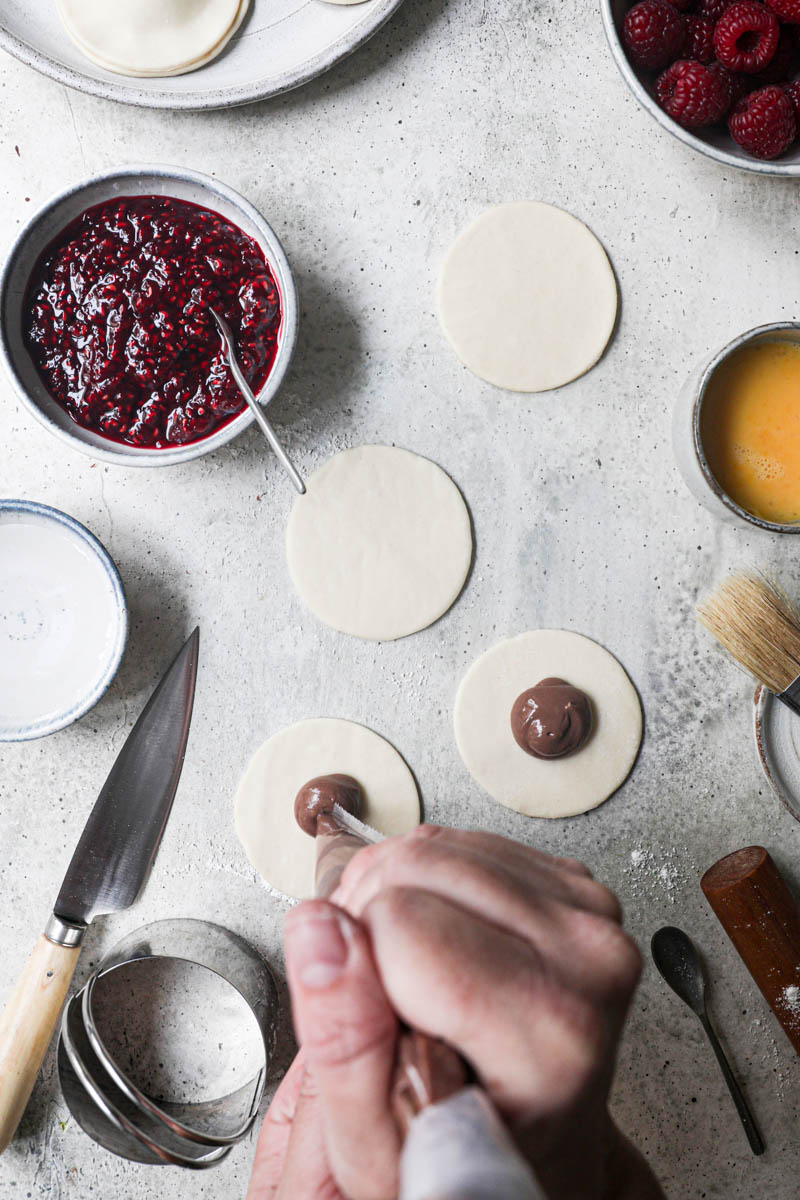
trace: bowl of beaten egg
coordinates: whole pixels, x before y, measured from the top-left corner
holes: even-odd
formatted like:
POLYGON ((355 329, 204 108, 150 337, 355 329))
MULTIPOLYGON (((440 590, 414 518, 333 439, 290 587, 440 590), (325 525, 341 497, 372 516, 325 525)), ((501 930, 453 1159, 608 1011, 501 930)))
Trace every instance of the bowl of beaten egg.
POLYGON ((677 464, 689 488, 699 501, 721 518, 775 532, 800 533, 800 322, 782 322, 761 326, 740 335, 692 374, 681 392, 674 414, 673 439, 677 464))

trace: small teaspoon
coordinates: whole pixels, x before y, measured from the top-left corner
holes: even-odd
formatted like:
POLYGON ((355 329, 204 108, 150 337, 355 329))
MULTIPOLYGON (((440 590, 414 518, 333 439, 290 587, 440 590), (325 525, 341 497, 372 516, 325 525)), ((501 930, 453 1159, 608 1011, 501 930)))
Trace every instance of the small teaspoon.
POLYGON ((256 421, 280 462, 290 477, 297 491, 302 495, 307 491, 302 478, 292 463, 280 442, 272 426, 255 397, 239 365, 232 331, 226 320, 211 307, 208 308, 216 323, 222 339, 226 361, 236 384, 251 410, 256 421))
POLYGON ((667 926, 658 930, 651 939, 651 951, 656 967, 669 986, 697 1015, 707 1035, 721 1068, 754 1155, 763 1154, 765 1147, 752 1115, 709 1019, 705 995, 705 980, 701 961, 691 940, 681 929, 667 926))

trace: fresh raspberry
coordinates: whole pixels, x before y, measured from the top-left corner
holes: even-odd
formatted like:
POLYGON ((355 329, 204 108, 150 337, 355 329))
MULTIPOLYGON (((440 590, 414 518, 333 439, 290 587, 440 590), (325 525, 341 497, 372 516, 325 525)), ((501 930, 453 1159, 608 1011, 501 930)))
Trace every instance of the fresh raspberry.
POLYGON ((697 10, 698 15, 708 16, 715 23, 719 20, 723 13, 733 2, 733 0, 701 0, 697 10))
POLYGON ((686 57, 700 62, 707 65, 713 61, 715 57, 713 40, 714 22, 708 17, 695 14, 688 14, 685 18, 686 38, 684 53, 686 57))
POLYGON ((746 94, 753 89, 752 77, 729 71, 719 63, 715 62, 709 65, 709 69, 717 76, 726 92, 728 100, 726 107, 726 111, 739 101, 746 94))
POLYGON ((796 79, 785 85, 784 90, 794 107, 797 127, 800 130, 800 79, 796 79))
POLYGON ((689 129, 712 124, 721 119, 728 107, 729 96, 721 80, 709 67, 693 60, 679 60, 673 64, 658 77, 655 87, 657 99, 664 111, 683 127, 689 129))
POLYGON ((794 36, 791 30, 786 27, 781 27, 777 50, 765 69, 752 76, 753 89, 773 83, 782 83, 790 78, 793 73, 793 69, 797 49, 794 36))
POLYGON ((681 12, 687 12, 693 7, 695 0, 666 0, 675 8, 681 12))
POLYGON ((632 63, 641 68, 659 70, 677 58, 682 50, 685 34, 683 17, 672 5, 662 0, 640 0, 627 13, 623 26, 623 39, 632 63))
POLYGON ((773 159, 785 152, 795 139, 797 126, 793 102, 783 89, 774 84, 750 93, 736 104, 728 117, 728 127, 732 137, 742 148, 755 157, 762 159, 773 159))
POLYGON ((716 24, 714 32, 714 43, 717 59, 730 70, 756 73, 764 69, 775 55, 778 45, 780 29, 776 16, 757 0, 739 0, 726 9, 716 24))
POLYGON ((792 24, 800 24, 800 0, 768 0, 768 6, 775 14, 781 22, 792 24))

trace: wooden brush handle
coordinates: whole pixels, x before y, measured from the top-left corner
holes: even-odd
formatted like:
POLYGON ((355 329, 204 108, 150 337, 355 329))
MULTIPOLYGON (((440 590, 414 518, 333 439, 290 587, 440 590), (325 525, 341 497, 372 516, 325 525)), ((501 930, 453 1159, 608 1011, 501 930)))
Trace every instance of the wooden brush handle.
POLYGON ((706 872, 701 881, 703 892, 795 1049, 800 1054, 800 908, 770 856, 763 847, 753 846, 735 852, 720 860, 706 872))
POLYGON ((4 1152, 14 1136, 38 1075, 66 998, 80 953, 80 947, 57 946, 42 934, 0 1018, 0 1155, 4 1152))

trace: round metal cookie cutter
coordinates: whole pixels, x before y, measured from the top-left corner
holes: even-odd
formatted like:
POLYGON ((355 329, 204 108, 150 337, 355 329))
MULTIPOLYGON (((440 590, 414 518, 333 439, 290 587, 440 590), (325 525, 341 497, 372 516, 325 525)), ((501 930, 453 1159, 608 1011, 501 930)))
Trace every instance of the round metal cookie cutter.
MULTIPOLYGON (((262 1097, 277 1027, 278 1001, 274 980, 265 962, 242 938, 219 926, 197 919, 164 920, 134 931, 115 946, 82 990, 73 997, 64 1013, 58 1051, 58 1069, 65 1100, 75 1120, 94 1141, 119 1156, 154 1165, 172 1164, 195 1169, 210 1167, 221 1161, 251 1128, 262 1097), (198 1100, 156 1100, 140 1087, 118 1063, 97 1019, 97 1001, 105 986, 126 986, 125 967, 148 961, 162 968, 181 964, 210 973, 216 988, 221 980, 240 1011, 226 1017, 237 1024, 231 1042, 247 1044, 246 1081, 223 1096, 198 1100), (244 1021, 253 1021, 246 1031, 244 1021)), ((132 993, 138 1006, 137 980, 132 993)))

